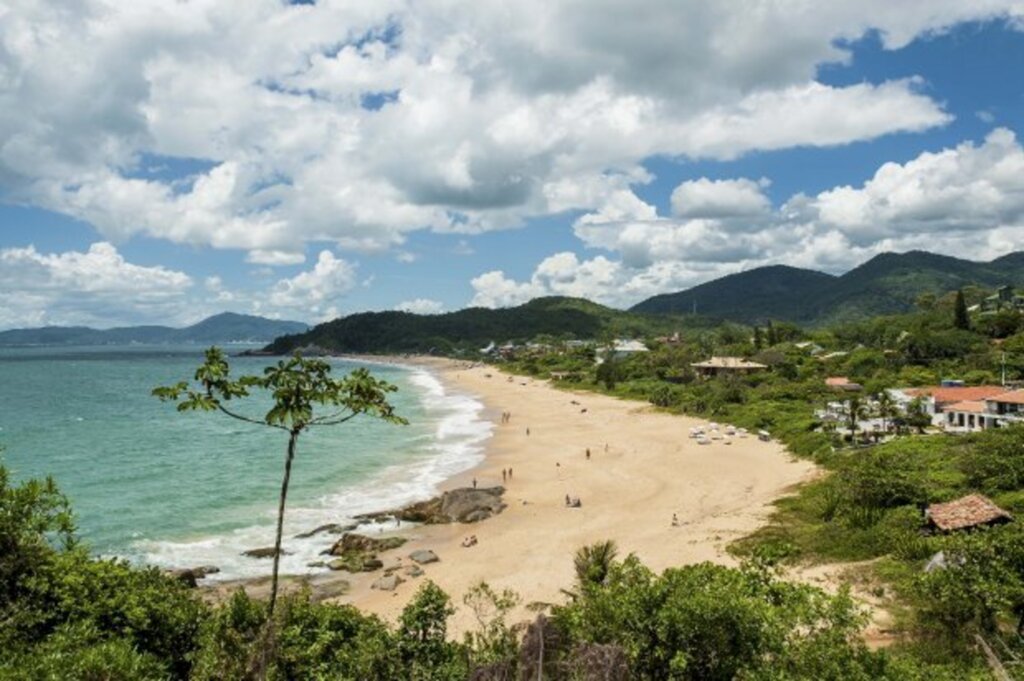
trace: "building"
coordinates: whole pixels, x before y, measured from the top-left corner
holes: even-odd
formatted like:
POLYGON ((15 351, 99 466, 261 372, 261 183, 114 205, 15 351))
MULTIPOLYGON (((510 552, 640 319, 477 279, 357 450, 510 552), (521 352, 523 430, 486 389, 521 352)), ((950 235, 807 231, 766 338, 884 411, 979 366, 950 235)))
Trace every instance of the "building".
POLYGON ((1024 310, 1024 296, 1014 293, 1012 287, 1008 286, 1004 286, 997 289, 996 293, 984 299, 980 305, 980 309, 982 313, 993 313, 1005 310, 1024 310))
POLYGON ((1012 520, 1011 514, 997 506, 987 497, 977 494, 972 494, 953 501, 930 505, 925 512, 925 519, 932 527, 940 531, 947 532, 977 527, 1004 523, 1012 520))
MULTIPOLYGON (((978 407, 970 403, 982 402, 986 399, 1006 392, 1005 387, 993 385, 973 386, 951 385, 946 381, 947 385, 894 389, 886 390, 897 407, 906 412, 911 402, 919 398, 924 412, 931 417, 933 425, 938 426, 959 428, 960 418, 959 414, 963 413, 963 423, 978 423, 978 407), (950 410, 954 408, 962 410, 953 412, 958 415, 951 419, 950 410)), ((978 429, 985 427, 985 424, 970 427, 978 429)))
POLYGON ((850 392, 858 392, 862 390, 863 386, 857 383, 851 381, 846 377, 840 377, 829 377, 825 379, 826 386, 835 390, 850 392))
POLYGON ((708 360, 691 365, 701 377, 708 378, 720 375, 744 375, 768 369, 767 365, 736 357, 719 357, 713 356, 708 360))
POLYGON ((998 393, 979 400, 967 400, 947 405, 942 409, 943 422, 948 429, 972 431, 1009 426, 1016 423, 1024 423, 1024 390, 1016 390, 1008 391, 1001 388, 998 393))

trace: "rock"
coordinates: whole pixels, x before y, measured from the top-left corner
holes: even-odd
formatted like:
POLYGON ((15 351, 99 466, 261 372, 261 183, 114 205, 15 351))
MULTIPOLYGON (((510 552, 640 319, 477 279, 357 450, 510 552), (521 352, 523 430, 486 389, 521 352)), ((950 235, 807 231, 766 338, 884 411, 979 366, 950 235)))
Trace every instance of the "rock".
POLYGON ((375 557, 371 557, 369 558, 365 558, 362 562, 362 571, 369 572, 377 570, 383 568, 383 562, 375 557))
POLYGON ((162 572, 167 576, 181 582, 190 588, 195 588, 197 585, 197 577, 191 569, 183 568, 185 569, 167 569, 162 572))
POLYGON ((379 539, 352 533, 346 533, 325 553, 337 556, 352 552, 371 553, 393 549, 401 546, 408 540, 403 537, 385 537, 379 539))
POLYGON ((404 574, 410 577, 418 577, 424 575, 424 570, 416 565, 412 565, 410 566, 406 566, 404 570, 404 574))
POLYGON ((342 570, 348 568, 348 562, 344 559, 340 558, 336 558, 326 563, 326 566, 331 570, 342 570))
POLYGON ((295 535, 295 538, 309 538, 321 533, 334 534, 341 534, 356 529, 357 524, 349 524, 329 523, 320 526, 310 531, 295 535))
POLYGON ((426 564, 440 561, 439 557, 431 550, 422 549, 412 552, 409 556, 410 559, 419 564, 426 564))
MULTIPOLYGON (((240 555, 253 558, 261 559, 274 557, 275 553, 274 547, 264 547, 245 551, 240 555)), ((282 556, 291 555, 290 552, 282 550, 281 553, 282 556)))
POLYGON ((192 572, 196 575, 197 578, 202 578, 212 574, 220 573, 220 568, 212 565, 206 565, 204 566, 199 566, 191 568, 192 572))
POLYGON ((326 565, 325 561, 321 560, 309 562, 305 566, 312 568, 316 568, 325 567, 326 565))
POLYGON ((501 500, 505 488, 499 487, 477 489, 471 488, 459 488, 442 494, 440 513, 454 522, 476 522, 490 517, 502 511, 507 505, 501 500))
POLYGON ((371 588, 383 591, 393 591, 400 584, 404 582, 398 575, 394 574, 382 577, 375 581, 371 586, 371 588))

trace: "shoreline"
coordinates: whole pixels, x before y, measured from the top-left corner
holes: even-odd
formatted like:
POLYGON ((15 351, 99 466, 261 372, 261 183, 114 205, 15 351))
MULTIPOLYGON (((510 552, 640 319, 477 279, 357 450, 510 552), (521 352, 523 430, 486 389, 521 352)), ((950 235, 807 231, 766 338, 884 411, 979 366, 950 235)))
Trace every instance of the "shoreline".
MULTIPOLYGON (((506 375, 495 367, 439 358, 347 355, 351 359, 427 369, 451 392, 472 396, 486 406, 480 416, 494 423, 493 435, 485 441, 483 461, 439 484, 440 491, 471 486, 473 478, 483 488, 503 485, 501 470, 513 468, 513 479, 506 484, 505 511, 480 523, 404 527, 383 535, 407 537, 404 547, 379 554, 384 566, 406 580, 391 592, 370 588, 385 572, 357 573, 338 572, 286 578, 291 587, 305 582, 331 601, 348 603, 393 622, 426 578, 448 592, 457 611, 450 625, 455 634, 472 626, 473 616, 462 604, 462 596, 480 580, 497 589, 510 588, 522 597, 512 621, 531 616, 524 606, 534 602, 561 602, 561 589, 573 586, 573 552, 587 544, 607 539, 616 540, 621 558, 632 552, 657 573, 671 566, 707 561, 731 565, 737 562, 724 549, 731 540, 763 526, 775 500, 815 474, 815 465, 794 458, 777 442, 761 442, 754 436, 702 445, 687 437, 689 428, 707 421, 658 411, 648 404, 587 392, 555 389, 544 380, 506 375), (420 566, 423 576, 406 576, 411 551, 432 550, 441 561, 420 566), (564 496, 580 497, 581 508, 566 508, 564 496), (461 542, 470 535, 478 537, 478 544, 466 549, 461 542), (499 423, 503 411, 513 413, 509 424, 499 423), (677 514, 680 526, 672 526, 672 514, 677 514), (347 582, 348 593, 336 595, 347 582)), ((270 577, 216 583, 201 589, 216 600, 240 586, 259 596, 270 577)))

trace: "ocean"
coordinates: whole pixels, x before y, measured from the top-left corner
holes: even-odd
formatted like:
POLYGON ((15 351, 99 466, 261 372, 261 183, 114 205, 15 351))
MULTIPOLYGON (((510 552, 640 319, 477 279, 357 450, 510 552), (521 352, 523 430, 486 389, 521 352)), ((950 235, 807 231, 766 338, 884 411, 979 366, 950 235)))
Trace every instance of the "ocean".
MULTIPOLYGON (((0 349, 0 459, 16 480, 51 475, 74 506, 80 535, 95 553, 165 567, 218 566, 214 580, 268 575, 271 562, 242 556, 244 550, 271 546, 287 436, 279 430, 245 424, 215 413, 181 412, 149 395, 152 388, 189 378, 202 359, 202 348, 157 346, 0 349)), ((471 396, 450 392, 427 370, 370 363, 373 373, 399 386, 391 401, 410 424, 400 427, 363 417, 334 428, 316 429, 302 436, 292 473, 285 527, 283 574, 307 574, 317 569, 307 567, 331 541, 329 534, 301 540, 293 536, 329 522, 345 523, 358 513, 382 510, 430 496, 442 481, 479 463, 492 425, 482 417, 483 405, 471 396)), ((232 373, 258 373, 274 358, 231 358, 232 373)), ((343 374, 362 364, 334 358, 334 373, 343 374)), ((249 413, 259 415, 261 405, 253 405, 249 413)))

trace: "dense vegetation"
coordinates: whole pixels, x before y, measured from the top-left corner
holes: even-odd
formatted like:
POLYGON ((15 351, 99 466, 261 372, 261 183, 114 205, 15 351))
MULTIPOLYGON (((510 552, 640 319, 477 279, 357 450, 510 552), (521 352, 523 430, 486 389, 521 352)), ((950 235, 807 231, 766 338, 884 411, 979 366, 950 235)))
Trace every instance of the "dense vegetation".
POLYGON ((222 313, 208 318, 188 327, 178 329, 165 326, 136 326, 101 330, 88 327, 49 327, 0 331, 0 345, 13 346, 40 345, 108 345, 138 343, 156 344, 185 343, 224 343, 236 341, 261 342, 285 334, 302 332, 309 328, 305 323, 267 319, 261 317, 231 313, 222 313))
POLYGON ((447 620, 453 611, 449 596, 426 581, 393 627, 348 606, 312 602, 307 593, 288 595, 274 614, 239 590, 226 603, 209 606, 179 581, 150 568, 138 568, 119 561, 93 559, 76 540, 68 503, 51 481, 13 484, 0 466, 0 678, 137 680, 178 679, 531 679, 538 670, 548 679, 924 679, 963 678, 970 665, 938 667, 921 664, 905 654, 871 653, 857 637, 864 618, 847 595, 830 596, 815 588, 780 581, 766 562, 752 561, 737 569, 705 564, 675 568, 656 576, 631 556, 619 562, 610 543, 580 550, 576 563, 578 580, 566 602, 549 608, 527 627, 508 625, 508 614, 519 598, 481 584, 463 596, 463 603, 476 614, 479 626, 459 641, 448 635, 447 620))
POLYGON ((438 315, 419 315, 403 312, 372 312, 350 315, 317 326, 306 333, 279 338, 266 348, 273 353, 286 353, 301 347, 314 346, 334 351, 373 353, 429 352, 441 354, 452 354, 462 351, 475 352, 491 343, 522 342, 544 336, 567 339, 658 334, 674 327, 678 322, 668 318, 623 312, 581 299, 551 297, 536 299, 518 307, 497 310, 481 308, 470 308, 438 315))
POLYGON ((770 266, 724 277, 681 292, 656 296, 634 306, 633 311, 658 314, 690 312, 695 304, 701 312, 715 317, 748 323, 763 323, 768 318, 816 325, 868 318, 879 315, 910 312, 919 297, 926 294, 941 295, 948 291, 971 286, 991 288, 1006 284, 1024 285, 1024 253, 1013 253, 984 264, 917 251, 902 254, 888 253, 878 256, 839 277, 790 267, 770 266))

